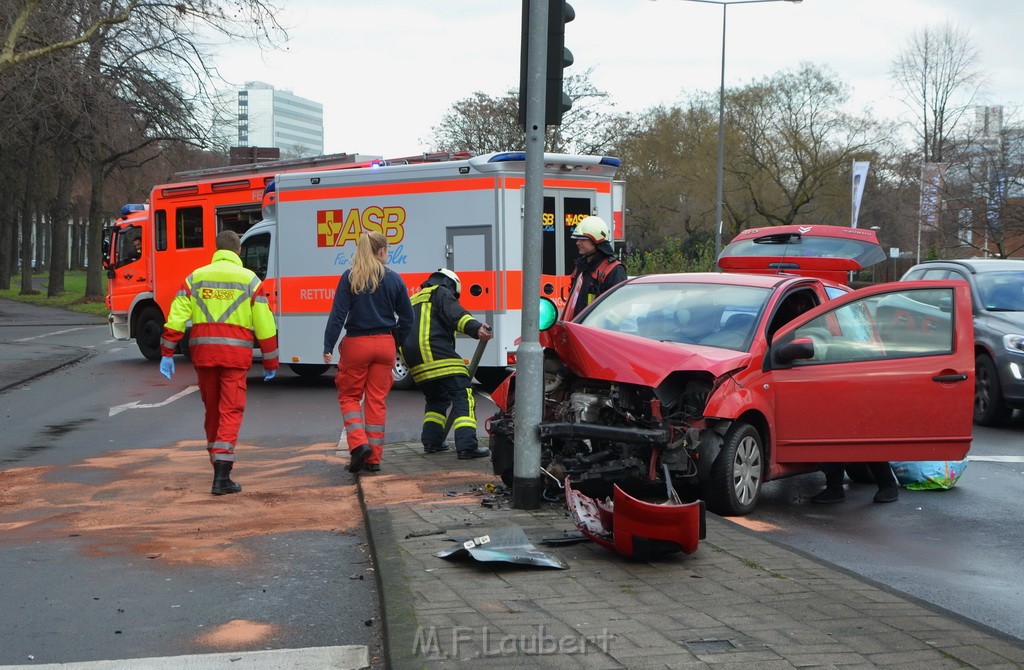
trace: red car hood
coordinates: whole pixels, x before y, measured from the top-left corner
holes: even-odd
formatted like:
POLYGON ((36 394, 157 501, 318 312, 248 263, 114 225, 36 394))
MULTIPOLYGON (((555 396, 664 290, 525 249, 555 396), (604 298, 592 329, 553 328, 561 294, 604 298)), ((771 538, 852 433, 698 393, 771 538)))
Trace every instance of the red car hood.
POLYGON ((556 350, 565 365, 578 374, 588 378, 656 387, 672 372, 681 370, 706 371, 716 378, 732 370, 746 366, 750 358, 749 353, 696 345, 654 341, 636 336, 608 331, 570 322, 558 322, 549 329, 540 333, 540 343, 544 346, 556 350))

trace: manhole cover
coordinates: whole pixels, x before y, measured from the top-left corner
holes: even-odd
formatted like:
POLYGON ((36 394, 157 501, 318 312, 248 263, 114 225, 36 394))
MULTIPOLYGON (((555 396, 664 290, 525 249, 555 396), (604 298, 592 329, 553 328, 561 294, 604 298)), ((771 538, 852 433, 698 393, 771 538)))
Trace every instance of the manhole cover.
POLYGON ((730 640, 694 640, 692 641, 684 641, 683 644, 691 650, 696 655, 702 654, 730 652, 739 648, 730 640))

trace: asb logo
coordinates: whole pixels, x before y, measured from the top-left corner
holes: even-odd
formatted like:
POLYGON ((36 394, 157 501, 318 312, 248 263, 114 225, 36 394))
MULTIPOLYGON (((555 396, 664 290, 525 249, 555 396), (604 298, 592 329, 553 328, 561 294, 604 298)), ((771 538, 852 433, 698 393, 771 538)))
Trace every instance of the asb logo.
POLYGON ((363 210, 352 208, 347 211, 342 209, 318 210, 316 214, 316 235, 318 247, 338 247, 350 242, 356 242, 362 232, 378 232, 386 236, 389 244, 401 242, 404 238, 404 226, 407 217, 404 208, 393 206, 389 207, 370 206, 363 210))

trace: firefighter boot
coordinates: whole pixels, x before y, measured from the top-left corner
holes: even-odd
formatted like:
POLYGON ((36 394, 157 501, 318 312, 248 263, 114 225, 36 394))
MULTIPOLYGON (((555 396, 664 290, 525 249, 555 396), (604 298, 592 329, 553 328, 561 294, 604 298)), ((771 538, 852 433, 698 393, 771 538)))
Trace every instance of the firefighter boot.
POLYGON ((241 485, 235 482, 230 479, 230 472, 234 463, 228 461, 215 461, 214 466, 215 474, 211 493, 214 495, 220 495, 236 493, 240 492, 242 489, 241 485))

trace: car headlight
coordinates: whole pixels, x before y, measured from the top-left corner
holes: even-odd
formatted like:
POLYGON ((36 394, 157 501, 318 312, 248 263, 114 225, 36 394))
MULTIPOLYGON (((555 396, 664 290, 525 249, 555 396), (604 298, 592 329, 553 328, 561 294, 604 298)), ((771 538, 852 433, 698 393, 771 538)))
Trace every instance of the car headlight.
POLYGON ((1018 334, 1008 334, 1003 336, 1003 343, 1006 350, 1016 353, 1024 353, 1024 335, 1018 334))

